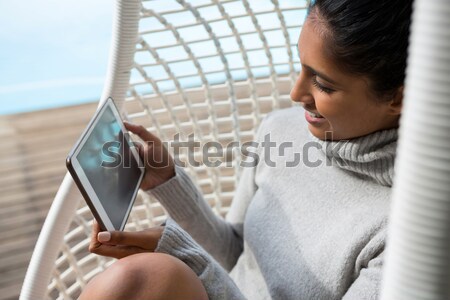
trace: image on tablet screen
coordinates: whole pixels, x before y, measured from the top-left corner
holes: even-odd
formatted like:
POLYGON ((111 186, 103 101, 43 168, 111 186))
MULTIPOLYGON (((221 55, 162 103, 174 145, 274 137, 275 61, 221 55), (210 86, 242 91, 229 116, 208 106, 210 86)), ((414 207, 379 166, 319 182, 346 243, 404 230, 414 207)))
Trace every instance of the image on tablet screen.
POLYGON ((94 127, 89 137, 79 152, 77 158, 85 174, 97 195, 112 223, 115 228, 120 228, 127 212, 133 197, 135 183, 138 181, 141 173, 138 166, 138 163, 132 154, 128 142, 124 139, 122 130, 116 120, 110 107, 106 107, 105 111, 94 127))

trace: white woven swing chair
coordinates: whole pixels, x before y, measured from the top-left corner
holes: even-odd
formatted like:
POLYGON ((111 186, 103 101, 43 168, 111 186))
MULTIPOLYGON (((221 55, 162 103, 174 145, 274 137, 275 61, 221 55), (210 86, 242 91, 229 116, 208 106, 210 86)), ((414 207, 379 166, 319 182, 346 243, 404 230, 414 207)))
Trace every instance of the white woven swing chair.
MULTIPOLYGON (((262 117, 272 110, 292 106, 289 94, 299 68, 296 45, 302 22, 306 13, 307 2, 300 0, 160 0, 154 1, 116 0, 112 47, 106 83, 101 100, 113 97, 125 118, 145 126, 164 141, 169 141, 178 132, 184 141, 192 133, 199 142, 217 141, 224 145, 234 141, 243 142, 252 140, 256 129, 262 117)), ((450 4, 445 0, 437 1, 417 0, 412 37, 411 53, 406 88, 406 100, 401 129, 397 176, 394 185, 394 208, 382 299, 450 299, 450 238, 449 234, 450 196, 450 121, 450 75, 450 40, 448 36, 450 4), (433 135, 420 135, 422 126, 426 126, 433 135), (432 60, 426 53, 434 53, 439 60, 432 60), (436 69, 443 76, 435 77, 436 69), (421 101, 426 94, 428 103, 421 101), (421 51, 424 44, 428 52, 421 51)), ((75 299, 89 280, 114 261, 87 252, 91 227, 92 215, 72 183, 70 175, 66 175, 52 205, 35 248, 22 289, 20 299, 75 299)), ((230 163, 214 168, 188 166, 188 171, 203 192, 207 201, 218 215, 226 215, 239 177, 240 149, 234 148, 224 156, 230 163)), ((126 230, 139 230, 153 226, 163 221, 166 216, 163 208, 147 194, 140 192, 129 219, 126 230)), ((179 159, 186 162, 186 153, 180 153, 179 159)), ((202 152, 196 152, 195 157, 200 158, 202 152)))
MULTIPOLYGON (((296 46, 301 24, 306 12, 306 1, 291 0, 271 1, 166 0, 158 1, 116 0, 112 45, 108 72, 102 100, 112 97, 126 119, 145 126, 164 141, 170 141, 177 132, 184 141, 193 133, 196 140, 202 143, 217 141, 224 145, 234 141, 250 141, 262 117, 271 110, 291 106, 289 94, 299 68, 296 46)), ((21 299, 41 299, 45 298, 72 299, 77 297, 86 283, 95 275, 106 268, 113 261, 87 252, 91 227, 92 215, 73 185, 70 175, 66 175, 52 206, 35 249, 21 295, 21 299)), ((189 173, 204 193, 206 199, 218 214, 225 215, 230 205, 239 175, 240 149, 235 148, 233 153, 228 153, 228 163, 217 168, 201 166, 195 167, 187 164, 189 173)), ((127 226, 127 230, 138 230, 154 226, 163 221, 166 216, 160 204, 144 193, 139 193, 127 226)), ((200 161, 201 149, 196 149, 195 160, 200 161)), ((184 153, 178 159, 186 161, 184 153)))

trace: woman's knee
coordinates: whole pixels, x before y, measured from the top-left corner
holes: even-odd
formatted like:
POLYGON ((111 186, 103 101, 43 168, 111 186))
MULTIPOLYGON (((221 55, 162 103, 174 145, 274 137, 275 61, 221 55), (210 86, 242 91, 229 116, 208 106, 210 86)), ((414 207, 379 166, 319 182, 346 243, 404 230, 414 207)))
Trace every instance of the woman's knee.
POLYGON ((129 256, 118 261, 105 271, 92 280, 86 287, 80 299, 171 299, 208 299, 203 286, 197 276, 188 266, 178 259, 169 255, 158 253, 146 253, 129 256))

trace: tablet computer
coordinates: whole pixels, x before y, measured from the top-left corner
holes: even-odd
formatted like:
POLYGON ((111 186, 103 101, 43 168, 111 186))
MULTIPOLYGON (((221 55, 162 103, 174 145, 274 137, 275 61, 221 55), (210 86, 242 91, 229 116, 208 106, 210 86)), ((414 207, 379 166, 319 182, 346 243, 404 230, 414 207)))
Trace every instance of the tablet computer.
POLYGON ((75 182, 100 226, 104 231, 123 230, 134 202, 145 171, 143 164, 136 148, 131 141, 122 121, 119 113, 112 99, 108 98, 98 109, 82 135, 69 154, 66 160, 67 167, 75 182))

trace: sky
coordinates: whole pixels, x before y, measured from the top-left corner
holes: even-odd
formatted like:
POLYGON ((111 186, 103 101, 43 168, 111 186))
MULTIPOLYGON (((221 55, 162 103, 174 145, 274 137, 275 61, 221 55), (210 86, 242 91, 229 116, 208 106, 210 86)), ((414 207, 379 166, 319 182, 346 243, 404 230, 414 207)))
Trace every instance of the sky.
POLYGON ((98 101, 101 94, 106 72, 112 27, 113 0, 50 0, 28 1, 14 1, 0 0, 0 115, 16 113, 86 102, 98 101))
MULTIPOLYGON (((112 18, 115 0, 50 0, 28 1, 0 0, 0 115, 10 114, 98 101, 101 95, 107 69, 112 29, 112 18)), ((284 14, 287 25, 296 25, 303 16, 297 11, 288 11, 284 14)), ((268 0, 252 0, 250 5, 258 10, 270 9, 273 4, 268 0)), ((168 5, 168 0, 161 0, 146 3, 156 10, 168 5)), ((282 0, 280 5, 302 6, 304 1, 296 0, 282 0)), ((286 49, 278 49, 273 53, 275 59, 283 59, 287 54, 286 49)), ((262 26, 272 26, 270 16, 259 15, 262 26)), ((229 6, 234 8, 230 12, 239 13, 238 6, 245 13, 242 4, 230 2, 229 6)), ((254 37, 244 36, 250 44, 261 43, 255 32, 254 37)), ((252 24, 238 24, 241 18, 233 20, 240 29, 254 28, 252 24)), ((161 42, 166 43, 171 41, 166 33, 163 38, 153 39, 153 43, 161 42)), ((175 14, 177 18, 169 21, 175 24, 188 20, 175 14)), ((178 69, 182 73, 190 72, 190 68, 180 65, 178 69)), ((220 67, 221 63, 210 62, 206 67, 220 67)), ((156 77, 165 73, 154 69, 153 74, 156 77)), ((174 57, 169 48, 162 54, 174 57)), ((258 60, 257 52, 253 52, 251 59, 258 60)), ((276 43, 276 38, 267 33, 268 38, 276 43)), ((298 32, 294 29, 293 41, 297 38, 298 32)), ((235 62, 232 57, 228 58, 230 64, 235 62)), ((197 33, 192 33, 187 36, 197 37, 197 33)), ((228 46, 223 41, 223 47, 228 46)), ((172 70, 177 71, 175 65, 172 70)), ((294 46, 293 52, 297 53, 294 46)))

